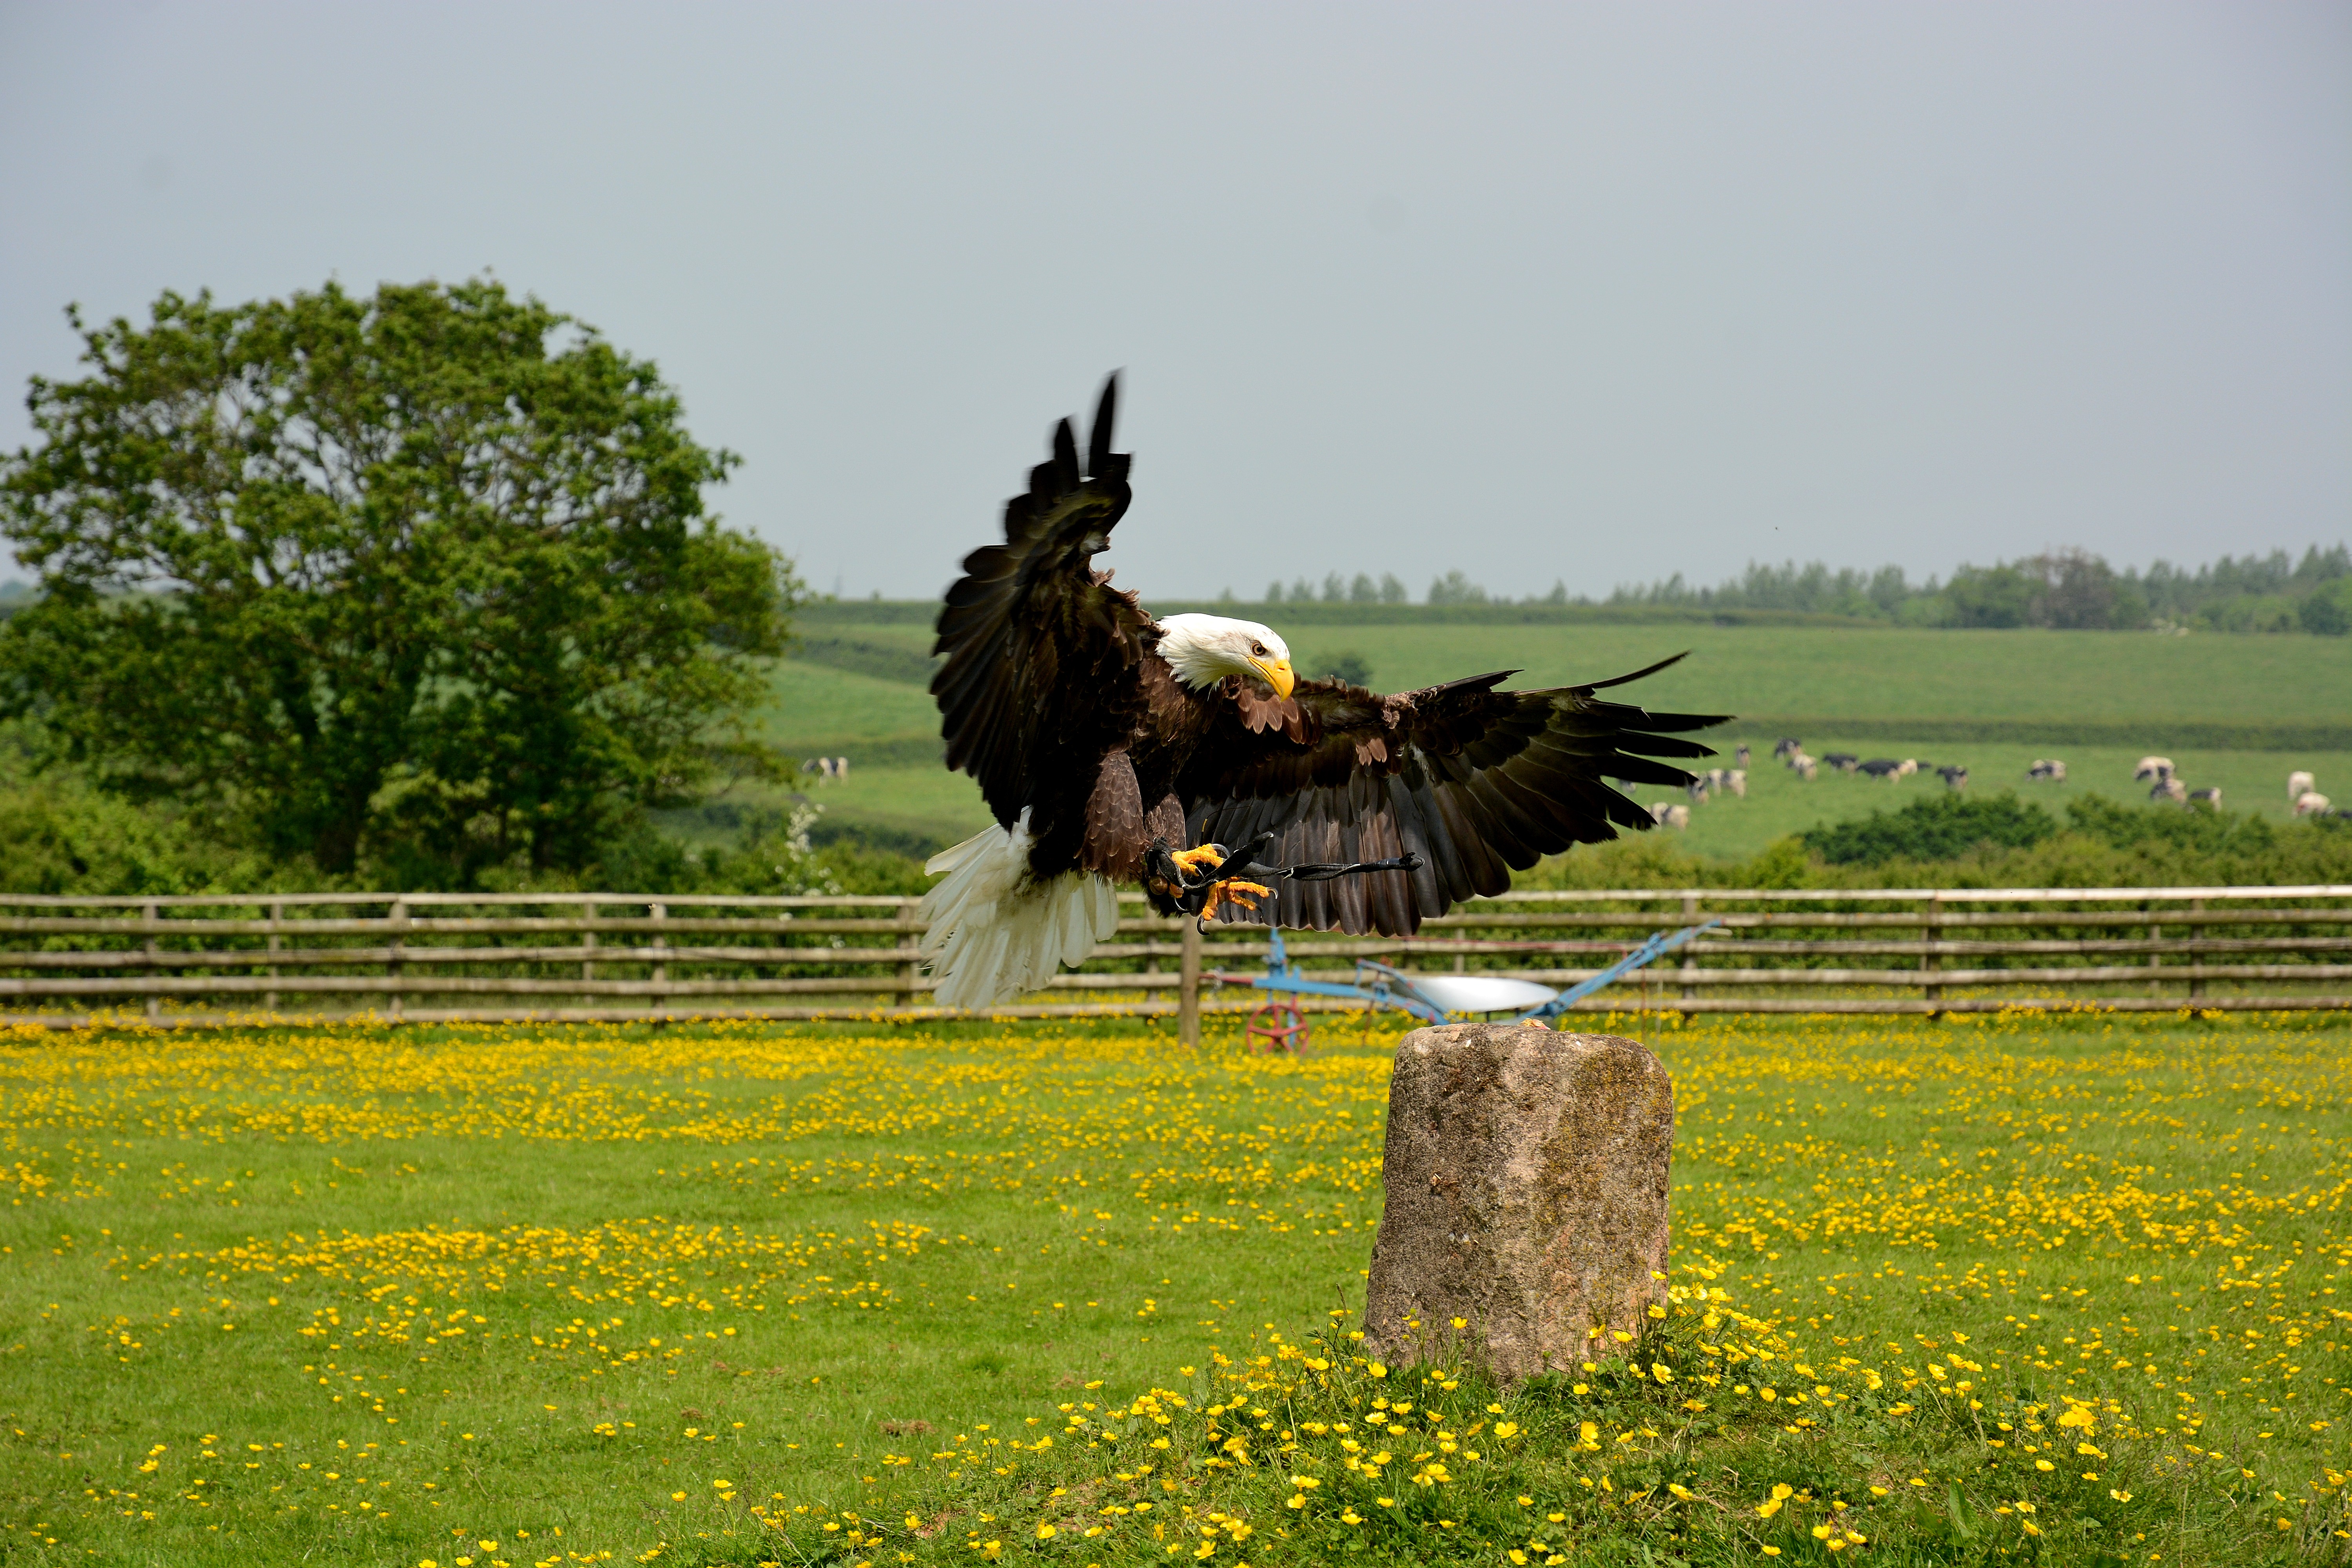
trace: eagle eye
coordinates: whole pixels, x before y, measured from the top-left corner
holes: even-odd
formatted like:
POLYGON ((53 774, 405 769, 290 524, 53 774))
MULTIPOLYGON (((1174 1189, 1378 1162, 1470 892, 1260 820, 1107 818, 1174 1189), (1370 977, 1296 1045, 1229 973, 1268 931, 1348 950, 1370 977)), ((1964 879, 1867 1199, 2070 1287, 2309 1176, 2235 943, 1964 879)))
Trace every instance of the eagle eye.
POLYGON ((1267 650, 1262 643, 1253 642, 1252 647, 1252 654, 1262 657, 1265 655, 1267 650))

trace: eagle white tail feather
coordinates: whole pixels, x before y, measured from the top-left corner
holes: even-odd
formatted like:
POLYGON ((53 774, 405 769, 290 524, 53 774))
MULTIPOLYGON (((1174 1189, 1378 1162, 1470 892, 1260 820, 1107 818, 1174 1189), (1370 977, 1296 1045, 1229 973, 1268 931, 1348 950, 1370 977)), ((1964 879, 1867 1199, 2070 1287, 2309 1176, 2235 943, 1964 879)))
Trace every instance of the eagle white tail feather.
POLYGON ((1044 987, 1064 964, 1076 965, 1117 928, 1117 888, 1108 878, 1075 871, 1039 884, 1029 876, 1028 858, 1033 843, 1026 809, 1010 831, 994 825, 927 861, 926 871, 946 876, 926 894, 919 910, 929 928, 921 943, 925 963, 938 982, 934 998, 944 1006, 985 1007, 1044 987))

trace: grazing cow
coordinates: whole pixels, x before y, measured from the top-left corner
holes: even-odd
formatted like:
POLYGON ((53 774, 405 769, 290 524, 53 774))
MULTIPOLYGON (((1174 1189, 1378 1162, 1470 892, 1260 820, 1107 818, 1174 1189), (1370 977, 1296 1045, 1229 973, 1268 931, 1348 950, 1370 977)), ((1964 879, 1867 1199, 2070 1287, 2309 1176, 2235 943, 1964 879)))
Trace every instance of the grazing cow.
POLYGON ((2158 780, 2149 792, 2150 801, 2168 800, 2178 804, 2186 804, 2188 795, 2185 784, 2177 777, 2167 776, 2158 780))
POLYGON ((2312 772, 2298 770, 2290 773, 2287 786, 2288 797, 2291 802, 2315 789, 2315 778, 2312 772))
POLYGON ((1650 803, 1649 808, 1657 825, 1678 829, 1686 829, 1691 818, 1688 805, 1659 801, 1650 803))
POLYGON ((2192 804, 2201 803, 2218 811, 2221 805, 2222 791, 2217 786, 2189 792, 2188 801, 2192 804))
POLYGON ((1728 771, 1721 768, 1709 769, 1706 775, 1706 782, 1710 792, 1721 790, 1727 787, 1728 771))
POLYGON ((2137 765, 2134 776, 2135 782, 2153 778, 2160 781, 2170 778, 2175 771, 2171 759, 2150 755, 2142 757, 2137 765))
POLYGON ((1696 778, 1685 786, 1686 795, 1692 802, 1701 804, 1706 802, 1709 795, 1709 783, 1705 777, 1696 778))
POLYGON ((834 776, 837 779, 845 779, 849 775, 850 761, 845 755, 833 758, 834 776))
POLYGON ((1860 762, 1857 771, 1876 780, 1892 783, 1901 776, 1901 763, 1892 759, 1879 758, 1860 762))
POLYGON ((1905 777, 1912 776, 1919 771, 1921 764, 1916 759, 1905 759, 1898 765, 1898 775, 1905 777))
POLYGON ((1801 751, 1801 742, 1795 738, 1781 738, 1776 742, 1773 753, 1776 760, 1788 758, 1801 751))
POLYGON ((1737 746, 1736 754, 1736 762, 1738 769, 1745 772, 1750 765, 1750 748, 1745 742, 1737 746))
POLYGON ((1842 752, 1825 753, 1821 760, 1825 764, 1843 772, 1853 772, 1861 762, 1856 754, 1842 752))
POLYGON ((1817 775, 1817 763, 1811 757, 1803 757, 1796 770, 1797 775, 1804 782, 1813 782, 1817 775))
POLYGON ((2294 801, 2293 815, 2299 817, 2306 816, 2324 816, 2329 813, 2332 805, 2328 797, 2313 791, 2307 791, 2294 801))
POLYGON ((2063 761, 2041 759, 2036 759, 2030 767, 2026 775, 2029 781, 2064 783, 2066 778, 2066 765, 2063 761))
POLYGON ((1947 765, 1937 769, 1937 773, 1945 782, 1948 789, 1958 790, 1966 788, 1969 777, 1969 771, 1966 767, 1947 765))
POLYGON ((1734 795, 1745 799, 1747 793, 1747 769, 1741 768, 1731 770, 1727 776, 1727 786, 1734 795))

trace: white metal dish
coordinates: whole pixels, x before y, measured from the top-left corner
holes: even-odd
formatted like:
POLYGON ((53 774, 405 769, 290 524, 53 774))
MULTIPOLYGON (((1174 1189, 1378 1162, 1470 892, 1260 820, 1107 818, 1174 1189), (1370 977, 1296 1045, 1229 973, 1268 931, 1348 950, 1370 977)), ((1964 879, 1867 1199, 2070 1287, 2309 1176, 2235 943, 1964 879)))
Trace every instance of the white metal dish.
POLYGON ((1559 995, 1556 990, 1535 983, 1499 977, 1412 973, 1408 976, 1414 990, 1445 1013, 1481 1014, 1524 1011, 1548 1004, 1559 995))

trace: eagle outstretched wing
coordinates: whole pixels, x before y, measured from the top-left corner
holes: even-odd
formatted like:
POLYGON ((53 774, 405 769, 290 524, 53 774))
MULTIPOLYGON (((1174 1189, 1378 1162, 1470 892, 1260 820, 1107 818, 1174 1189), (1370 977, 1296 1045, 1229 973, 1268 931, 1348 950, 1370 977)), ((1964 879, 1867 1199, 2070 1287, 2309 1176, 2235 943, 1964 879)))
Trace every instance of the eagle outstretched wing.
POLYGON ((1507 891, 1511 869, 1529 869, 1543 856, 1654 826, 1652 815, 1607 779, 1681 786, 1693 775, 1654 758, 1700 758, 1713 751, 1675 734, 1721 723, 1727 716, 1651 712, 1594 695, 1675 663, 1673 658, 1633 674, 1583 686, 1522 691, 1495 689, 1512 671, 1478 676, 1410 693, 1383 696, 1335 681, 1306 681, 1281 705, 1246 700, 1229 706, 1180 783, 1192 842, 1239 847, 1269 831, 1276 837, 1256 858, 1269 864, 1369 861, 1418 854, 1422 869, 1370 873, 1318 882, 1287 881, 1255 912, 1230 909, 1219 918, 1238 922, 1407 936, 1461 900, 1507 891))
MULTIPOLYGON (((933 652, 943 660, 929 686, 941 709, 947 765, 973 774, 996 821, 1009 829, 1026 806, 1061 816, 1080 811, 1106 752, 1126 742, 1139 707, 1137 673, 1150 623, 1133 595, 1114 591, 1090 563, 1129 504, 1129 456, 1110 451, 1118 386, 1115 374, 1102 391, 1083 468, 1070 423, 1059 422, 1050 459, 1033 469, 1029 489, 1005 503, 1003 543, 984 546, 965 558, 962 576, 947 591, 933 652), (1058 799, 1075 788, 1075 803, 1058 799)), ((1032 828, 1043 837, 1049 824, 1038 820, 1032 828)))

